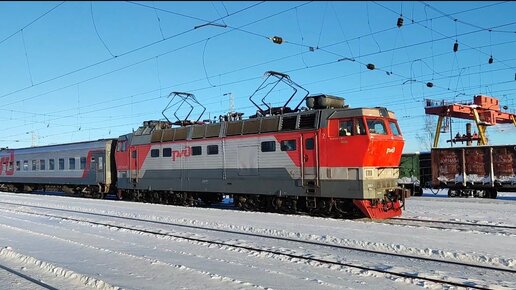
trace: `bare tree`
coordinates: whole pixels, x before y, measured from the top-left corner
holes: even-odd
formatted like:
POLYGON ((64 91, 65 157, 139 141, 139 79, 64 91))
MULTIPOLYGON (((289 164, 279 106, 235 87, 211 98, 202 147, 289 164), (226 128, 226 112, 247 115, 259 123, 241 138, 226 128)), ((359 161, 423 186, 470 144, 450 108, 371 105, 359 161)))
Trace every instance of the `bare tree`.
POLYGON ((433 145, 433 143, 435 135, 436 124, 435 119, 432 115, 426 115, 425 118, 424 126, 421 132, 416 133, 416 138, 419 142, 419 147, 421 151, 430 151, 433 145))

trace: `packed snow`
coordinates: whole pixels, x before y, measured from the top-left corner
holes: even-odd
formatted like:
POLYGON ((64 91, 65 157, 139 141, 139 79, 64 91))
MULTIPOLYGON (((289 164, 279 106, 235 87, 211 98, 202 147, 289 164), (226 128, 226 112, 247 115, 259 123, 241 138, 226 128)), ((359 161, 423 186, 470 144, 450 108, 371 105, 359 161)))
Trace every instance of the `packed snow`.
MULTIPOLYGON (((364 219, 356 220, 343 220, 295 215, 251 212, 211 208, 194 208, 105 200, 98 200, 45 195, 0 193, 0 282, 3 289, 294 289, 453 289, 457 287, 417 279, 405 278, 374 271, 292 257, 293 255, 403 273, 413 273, 420 276, 459 282, 475 286, 499 289, 516 289, 516 279, 513 273, 490 274, 479 269, 466 269, 459 265, 442 265, 424 261, 351 250, 344 247, 445 260, 512 270, 516 270, 516 229, 497 232, 484 232, 473 227, 461 230, 400 224, 392 224, 364 219), (343 246, 338 248, 320 244, 343 246)), ((442 192, 425 191, 423 197, 412 197, 407 200, 403 217, 431 220, 465 222, 474 224, 516 227, 516 193, 500 193, 497 199, 449 198, 442 192)))

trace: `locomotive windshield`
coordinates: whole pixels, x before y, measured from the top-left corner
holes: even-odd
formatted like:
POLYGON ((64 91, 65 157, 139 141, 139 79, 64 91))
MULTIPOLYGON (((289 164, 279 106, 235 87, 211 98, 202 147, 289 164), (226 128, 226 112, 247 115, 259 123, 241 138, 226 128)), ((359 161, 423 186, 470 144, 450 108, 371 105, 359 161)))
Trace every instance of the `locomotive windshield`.
POLYGON ((339 137, 361 135, 373 134, 380 135, 387 135, 391 134, 395 136, 400 136, 401 133, 397 124, 396 120, 389 120, 382 118, 374 118, 366 117, 364 123, 363 117, 354 117, 356 118, 343 119, 339 120, 339 131, 338 133, 339 137))

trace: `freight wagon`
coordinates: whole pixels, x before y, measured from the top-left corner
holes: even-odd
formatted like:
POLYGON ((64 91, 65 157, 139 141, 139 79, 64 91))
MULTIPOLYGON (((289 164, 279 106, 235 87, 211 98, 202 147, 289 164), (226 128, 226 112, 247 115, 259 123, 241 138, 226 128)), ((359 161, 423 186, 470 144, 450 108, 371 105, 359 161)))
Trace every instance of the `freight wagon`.
POLYGON ((516 145, 498 145, 496 146, 482 146, 466 147, 444 148, 436 148, 432 149, 432 188, 448 188, 448 196, 452 197, 459 196, 467 196, 491 198, 496 198, 498 191, 516 191, 516 145))

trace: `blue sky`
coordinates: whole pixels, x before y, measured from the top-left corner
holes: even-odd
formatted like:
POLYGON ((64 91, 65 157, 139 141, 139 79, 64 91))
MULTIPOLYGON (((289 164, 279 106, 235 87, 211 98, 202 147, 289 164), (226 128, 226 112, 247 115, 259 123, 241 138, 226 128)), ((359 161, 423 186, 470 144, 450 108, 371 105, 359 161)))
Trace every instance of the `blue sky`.
MULTIPOLYGON (((291 79, 313 93, 325 93, 344 97, 351 107, 383 106, 395 112, 406 140, 405 152, 424 151, 430 142, 425 128, 434 129, 435 116, 424 116, 424 100, 472 101, 475 94, 496 96, 512 113, 516 113, 516 58, 514 54, 516 43, 516 2, 510 2, 278 2, 160 2, 0 2, 0 91, 2 131, 0 146, 14 148, 117 137, 137 128, 143 121, 162 119, 161 112, 168 103, 167 97, 171 91, 191 92, 207 109, 202 119, 212 118, 229 111, 229 92, 234 99, 234 107, 247 117, 256 111, 248 98, 262 82, 264 72, 271 70, 289 74, 291 79), (285 42, 277 45, 270 40, 274 36, 281 36, 285 42), (400 29, 396 25, 401 13, 404 21, 400 29), (376 70, 368 70, 365 64, 374 63, 376 70), (452 52, 455 41, 459 43, 458 52, 452 52), (427 81, 435 85, 431 88, 426 86, 427 81), (488 64, 491 54, 494 61, 488 64)), ((490 144, 516 144, 516 129, 511 125, 497 125, 487 129, 490 144)), ((464 132, 466 120, 452 119, 452 133, 464 132)), ((274 93, 271 98, 279 103, 285 99, 285 90, 274 93)), ((441 137, 440 146, 448 146, 449 132, 441 137)))

